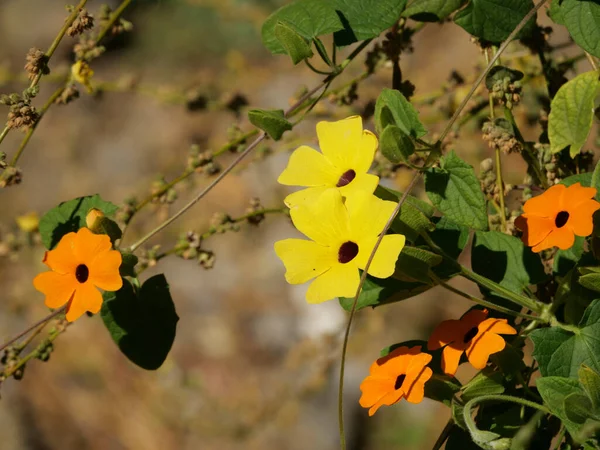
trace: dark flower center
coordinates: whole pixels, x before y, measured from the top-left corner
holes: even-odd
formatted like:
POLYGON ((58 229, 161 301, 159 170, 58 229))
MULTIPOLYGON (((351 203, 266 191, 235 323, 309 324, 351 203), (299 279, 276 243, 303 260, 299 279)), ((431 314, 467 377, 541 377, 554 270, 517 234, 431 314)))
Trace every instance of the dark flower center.
POLYGON ((470 342, 477 334, 478 332, 478 327, 474 327, 470 329, 464 336, 463 342, 466 343, 470 342))
POLYGON ((395 384, 394 389, 397 390, 401 388, 406 377, 406 375, 404 374, 402 374, 398 376, 395 382, 395 384))
POLYGON ((84 283, 88 280, 89 274, 89 270, 87 266, 83 264, 79 264, 81 265, 78 265, 75 271, 75 275, 78 282, 83 283, 84 283))
POLYGON ((354 170, 350 169, 343 174, 342 175, 339 179, 336 185, 338 187, 342 187, 347 185, 351 182, 353 181, 356 176, 356 172, 354 170))
POLYGON ((555 220, 555 224, 557 228, 562 228, 567 222, 569 218, 569 213, 566 211, 560 211, 556 216, 555 220))
POLYGON ((342 244, 339 249, 338 256, 338 261, 343 264, 347 263, 353 260, 357 255, 359 251, 358 245, 353 242, 349 241, 342 244))

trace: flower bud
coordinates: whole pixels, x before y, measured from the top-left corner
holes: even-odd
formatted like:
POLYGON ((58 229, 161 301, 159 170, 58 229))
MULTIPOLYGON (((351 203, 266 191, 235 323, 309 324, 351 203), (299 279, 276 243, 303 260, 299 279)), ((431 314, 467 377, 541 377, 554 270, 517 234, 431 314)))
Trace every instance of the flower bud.
POLYGON ((104 213, 98 209, 92 208, 88 213, 86 217, 86 225, 90 230, 94 232, 99 231, 98 228, 101 222, 101 220, 104 216, 104 213))

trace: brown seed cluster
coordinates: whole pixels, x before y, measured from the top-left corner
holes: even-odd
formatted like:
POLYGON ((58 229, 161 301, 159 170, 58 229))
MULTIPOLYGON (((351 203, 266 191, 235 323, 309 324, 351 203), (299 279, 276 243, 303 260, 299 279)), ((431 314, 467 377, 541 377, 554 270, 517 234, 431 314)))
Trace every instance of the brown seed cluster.
POLYGON ((37 48, 31 48, 28 52, 26 56, 26 63, 24 68, 28 75, 28 78, 31 80, 35 78, 39 75, 45 75, 49 73, 49 69, 47 65, 48 58, 43 51, 37 48))
POLYGON ((78 16, 72 24, 67 30, 66 34, 71 37, 83 34, 84 32, 93 28, 94 24, 94 20, 93 16, 89 14, 85 8, 80 10, 78 16))

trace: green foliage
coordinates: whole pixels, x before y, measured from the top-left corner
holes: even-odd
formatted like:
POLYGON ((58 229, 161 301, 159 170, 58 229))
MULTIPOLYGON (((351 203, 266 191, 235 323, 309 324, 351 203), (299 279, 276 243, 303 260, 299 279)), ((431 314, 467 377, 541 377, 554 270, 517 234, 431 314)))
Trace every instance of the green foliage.
POLYGON ((430 284, 429 269, 440 264, 443 261, 441 256, 421 248, 406 246, 401 253, 396 264, 396 270, 394 277, 403 281, 414 282, 421 282, 425 284, 430 284))
POLYGON ((552 19, 561 24, 565 25, 574 41, 583 49, 596 57, 600 57, 600 5, 597 1, 591 0, 562 0, 561 2, 557 1, 552 1, 552 19))
POLYGON ((286 49, 275 33, 275 28, 279 22, 286 25, 303 38, 309 41, 317 37, 338 31, 343 29, 344 27, 332 3, 319 0, 298 0, 282 7, 270 15, 264 23, 262 29, 262 39, 265 46, 272 54, 287 54, 286 49))
POLYGON ((477 178, 472 167, 461 159, 452 151, 440 159, 440 168, 428 169, 425 173, 425 187, 429 198, 437 209, 458 224, 479 230, 486 230, 488 225, 486 205, 486 201, 477 178))
POLYGON ((598 93, 600 86, 597 72, 593 71, 581 74, 564 84, 558 91, 551 104, 551 110, 549 115, 548 132, 552 152, 557 153, 569 146, 571 158, 577 155, 586 141, 591 128, 594 111, 594 101, 598 93))
POLYGON ((290 26, 282 22, 277 22, 274 28, 274 33, 277 39, 284 49, 287 54, 291 57, 292 61, 295 65, 304 60, 313 56, 313 52, 309 42, 298 33, 290 26))
POLYGON ((392 163, 407 162, 410 155, 414 154, 415 146, 411 138, 398 127, 394 125, 388 125, 383 131, 380 136, 379 143, 379 147, 382 154, 392 163))
POLYGON ((344 26, 343 30, 335 31, 334 37, 336 46, 343 46, 375 37, 385 30, 393 26, 398 19, 406 4, 406 0, 331 0, 344 26))
POLYGON ((53 249, 64 235, 71 232, 76 232, 81 228, 86 226, 86 217, 89 211, 94 208, 98 209, 103 212, 106 216, 110 217, 117 211, 118 207, 111 203, 103 200, 97 195, 81 197, 61 203, 57 206, 48 211, 45 215, 40 218, 39 227, 42 242, 47 249, 53 249))
POLYGON ((418 112, 400 91, 392 89, 384 88, 377 99, 375 107, 374 117, 376 129, 378 133, 382 133, 385 128, 389 125, 394 125, 400 129, 403 133, 414 138, 420 138, 428 132, 419 121, 418 112))
POLYGON ((477 397, 484 395, 495 394, 502 394, 505 390, 503 383, 504 378, 502 372, 494 372, 488 368, 486 368, 473 377, 470 382, 463 386, 462 393, 462 398, 465 402, 477 397))
POLYGON ((471 263, 475 272, 515 292, 522 292, 527 286, 539 283, 544 280, 546 276, 539 255, 532 252, 530 248, 524 246, 520 239, 497 231, 483 232, 477 231, 473 240, 472 257, 471 263))
POLYGON ((460 391, 461 387, 460 382, 454 378, 446 375, 433 374, 431 378, 425 383, 425 396, 430 399, 443 403, 447 406, 451 405, 453 397, 460 391))
POLYGON ((169 291, 169 286, 163 274, 150 277, 138 291, 128 280, 124 279, 122 288, 115 292, 107 292, 103 293, 104 301, 101 311, 102 319, 112 338, 123 354, 135 364, 147 370, 156 370, 163 364, 172 346, 176 332, 176 326, 179 319, 169 291))
POLYGON ((576 333, 556 327, 544 328, 535 330, 530 334, 535 346, 533 355, 538 362, 541 374, 545 377, 553 376, 577 378, 580 366, 584 364, 599 373, 600 369, 600 361, 597 357, 600 353, 600 342, 598 338, 600 331, 600 300, 595 300, 586 310, 580 322, 576 333))
POLYGON ((138 258, 134 254, 127 252, 121 251, 122 261, 121 265, 119 268, 119 272, 122 277, 136 277, 135 267, 138 262, 138 258))
POLYGON ((407 17, 417 21, 430 22, 437 22, 446 18, 465 4, 467 0, 413 0, 402 14, 403 17, 407 17))
MULTIPOLYGON (((495 43, 499 43, 505 40, 527 14, 534 7, 533 0, 471 0, 467 7, 457 13, 454 19, 456 23, 469 33, 481 39, 495 43)), ((529 34, 535 23, 535 18, 532 18, 516 37, 521 38, 529 34)))
POLYGON ((577 380, 572 378, 567 378, 556 376, 548 376, 536 380, 536 384, 539 392, 545 403, 555 416, 561 419, 570 434, 575 434, 579 428, 579 425, 569 419, 565 410, 565 398, 572 393, 580 393, 582 391, 577 380))
POLYGON ((578 373, 578 377, 582 387, 590 401, 591 405, 591 409, 596 409, 600 408, 600 375, 589 367, 583 364, 579 369, 578 373))
POLYGON ((292 124, 285 118, 283 110, 269 110, 253 109, 248 112, 248 116, 251 123, 258 128, 266 132, 273 140, 280 140, 284 132, 292 129, 292 124))
POLYGON ((488 90, 492 91, 493 87, 498 83, 502 83, 508 79, 510 83, 521 80, 525 75, 520 71, 511 69, 507 67, 497 65, 493 67, 488 73, 485 79, 485 84, 488 90))

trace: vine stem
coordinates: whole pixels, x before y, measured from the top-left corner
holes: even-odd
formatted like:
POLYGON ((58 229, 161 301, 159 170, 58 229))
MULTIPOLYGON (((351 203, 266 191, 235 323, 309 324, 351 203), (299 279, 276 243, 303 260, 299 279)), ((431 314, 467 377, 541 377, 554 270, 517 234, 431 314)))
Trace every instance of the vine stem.
POLYGON ((525 25, 537 12, 546 2, 548 0, 541 0, 521 21, 510 34, 492 58, 486 68, 477 79, 474 84, 461 103, 438 138, 437 143, 440 144, 450 131, 455 122, 456 121, 479 86, 500 56, 525 25))
POLYGON ((45 317, 32 325, 25 330, 20 333, 16 336, 10 339, 1 346, 0 347, 0 352, 4 350, 19 339, 27 334, 39 326, 51 320, 62 313, 66 310, 66 305, 54 311, 50 314, 45 317))
POLYGON ((96 39, 96 43, 99 43, 108 33, 124 11, 128 7, 132 0, 124 0, 119 6, 111 15, 110 19, 106 25, 102 30, 96 39))

